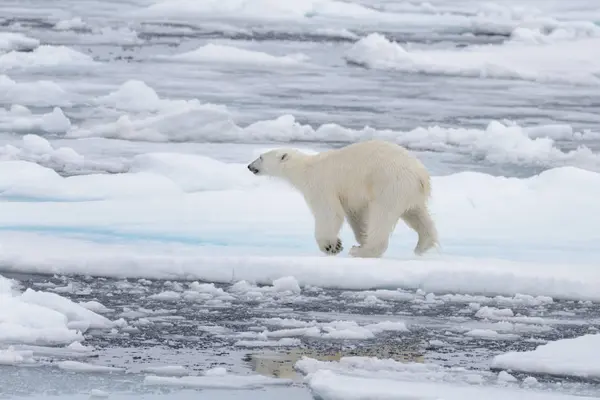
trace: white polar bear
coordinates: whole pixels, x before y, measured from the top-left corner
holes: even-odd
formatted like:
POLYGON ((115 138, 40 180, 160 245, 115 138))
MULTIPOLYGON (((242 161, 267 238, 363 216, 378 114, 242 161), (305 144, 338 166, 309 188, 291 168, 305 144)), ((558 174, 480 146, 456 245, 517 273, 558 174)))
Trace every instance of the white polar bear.
POLYGON ((326 254, 335 255, 343 250, 342 243, 338 236, 345 217, 353 231, 359 246, 352 246, 350 256, 372 258, 381 257, 388 248, 389 239, 400 217, 411 228, 418 233, 418 242, 414 250, 418 256, 438 244, 436 227, 430 216, 427 205, 431 190, 429 173, 423 164, 403 147, 382 140, 370 140, 349 145, 342 148, 309 155, 293 149, 282 149, 267 151, 247 166, 253 174, 282 178, 302 193, 315 218, 315 238, 320 250, 326 254))

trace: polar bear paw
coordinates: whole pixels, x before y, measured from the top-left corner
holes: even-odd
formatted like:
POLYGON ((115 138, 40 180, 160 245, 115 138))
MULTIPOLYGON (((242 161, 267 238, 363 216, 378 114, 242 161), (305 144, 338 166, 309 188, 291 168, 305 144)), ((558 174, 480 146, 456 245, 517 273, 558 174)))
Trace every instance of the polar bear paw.
POLYGON ((380 258, 383 253, 386 249, 378 248, 371 248, 363 246, 354 246, 350 249, 349 254, 351 257, 364 258, 380 258))
POLYGON ((326 240, 320 240, 319 243, 320 250, 326 254, 331 255, 336 255, 340 253, 343 249, 342 240, 338 238, 334 241, 326 240))

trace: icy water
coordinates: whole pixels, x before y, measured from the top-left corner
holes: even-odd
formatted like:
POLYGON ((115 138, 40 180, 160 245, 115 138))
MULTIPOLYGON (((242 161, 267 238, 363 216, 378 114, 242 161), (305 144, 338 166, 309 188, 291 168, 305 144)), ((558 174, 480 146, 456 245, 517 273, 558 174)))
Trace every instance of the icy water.
MULTIPOLYGON (((89 398, 312 399, 482 398, 573 399, 600 395, 600 365, 588 350, 599 347, 600 307, 598 262, 600 174, 600 7, 593 1, 510 1, 438 0, 427 2, 391 0, 185 0, 67 1, 3 0, 0 5, 0 398, 89 398), (318 151, 377 137, 405 145, 424 161, 434 177, 433 212, 443 239, 443 252, 418 261, 411 253, 415 238, 404 226, 397 229, 386 259, 379 264, 321 257, 312 238, 312 219, 301 198, 285 187, 250 176, 245 166, 266 148, 289 146, 318 151), (556 341, 552 357, 500 362, 494 358, 509 352, 526 352, 556 341), (572 337, 595 342, 561 342, 572 337)), ((341 235, 347 253, 354 240, 346 226, 341 235)))
MULTIPOLYGON (((414 371, 411 377, 479 384, 486 382, 501 386, 502 382, 486 367, 490 357, 510 351, 531 351, 541 343, 595 332, 600 326, 600 308, 598 304, 551 300, 547 298, 526 296, 507 297, 465 296, 389 290, 366 291, 328 290, 312 287, 296 290, 293 283, 260 287, 246 284, 220 285, 165 281, 46 277, 8 274, 30 289, 52 291, 94 310, 90 302, 100 302, 99 312, 113 320, 122 320, 120 331, 92 328, 86 334, 86 345, 96 349, 82 352, 26 346, 15 346, 15 350, 30 350, 39 359, 36 366, 16 368, 6 367, 2 369, 0 384, 6 396, 72 396, 99 392, 121 396, 128 393, 154 398, 163 395, 187 397, 185 387, 194 388, 194 383, 173 382, 155 386, 145 380, 146 375, 166 375, 168 380, 217 368, 226 368, 230 373, 259 375, 289 380, 283 387, 260 385, 243 390, 244 398, 276 398, 283 395, 296 399, 311 398, 310 392, 302 385, 303 377, 294 364, 303 357, 334 362, 343 357, 369 357, 421 364, 428 363, 444 367, 439 371, 414 371), (93 370, 86 372, 60 365, 65 359, 117 368, 113 371, 93 370), (508 308, 519 316, 504 318, 493 311, 508 308), (175 365, 184 370, 157 372, 151 368, 175 365), (486 317, 484 310, 493 310, 486 317), (316 334, 321 329, 325 336, 316 334)), ((599 391, 594 379, 534 374, 537 388, 544 391, 598 395, 599 391)), ((237 398, 235 378, 218 391, 208 385, 198 385, 200 398, 237 398)), ((533 375, 515 373, 521 379, 533 375)))

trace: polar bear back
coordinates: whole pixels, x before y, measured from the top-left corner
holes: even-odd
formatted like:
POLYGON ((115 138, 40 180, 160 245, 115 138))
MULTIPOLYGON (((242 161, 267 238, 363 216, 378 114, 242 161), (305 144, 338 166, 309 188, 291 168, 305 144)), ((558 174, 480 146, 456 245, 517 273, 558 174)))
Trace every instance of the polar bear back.
POLYGON ((423 164, 403 147, 389 142, 378 140, 370 140, 349 145, 345 147, 320 153, 310 157, 309 166, 312 183, 322 190, 333 192, 352 208, 361 207, 383 193, 391 191, 407 198, 408 203, 423 204, 430 195, 430 179, 428 171, 423 164))

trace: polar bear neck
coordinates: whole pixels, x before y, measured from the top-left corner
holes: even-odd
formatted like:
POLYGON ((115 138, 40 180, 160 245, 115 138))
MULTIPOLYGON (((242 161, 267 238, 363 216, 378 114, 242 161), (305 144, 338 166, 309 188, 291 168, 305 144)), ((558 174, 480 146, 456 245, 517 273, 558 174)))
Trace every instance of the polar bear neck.
POLYGON ((284 168, 282 170, 281 178, 286 181, 298 190, 304 192, 306 186, 315 181, 314 180, 313 176, 315 170, 314 165, 318 158, 318 155, 309 155, 298 152, 293 155, 286 163, 284 168))

